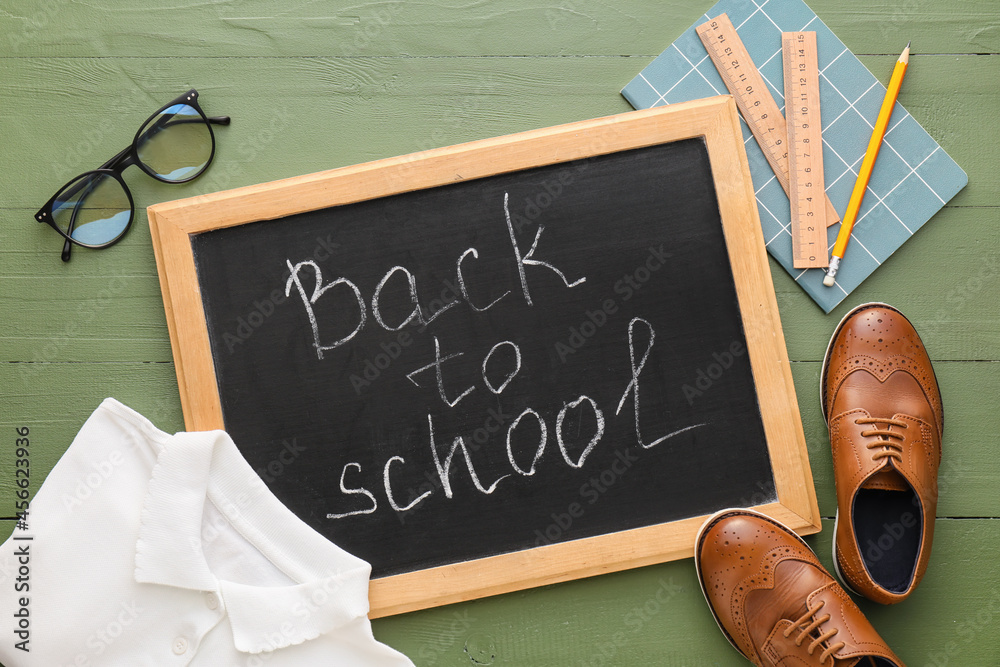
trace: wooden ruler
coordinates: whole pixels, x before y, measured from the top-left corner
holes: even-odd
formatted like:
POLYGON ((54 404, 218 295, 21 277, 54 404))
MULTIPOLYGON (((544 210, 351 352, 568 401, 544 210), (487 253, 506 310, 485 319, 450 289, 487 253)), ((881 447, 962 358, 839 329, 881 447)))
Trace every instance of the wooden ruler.
POLYGON ((793 268, 826 268, 829 264, 827 242, 820 104, 816 33, 811 32, 782 32, 782 43, 784 78, 785 114, 788 137, 789 182, 793 268))
MULTIPOLYGON (((707 51, 725 83, 781 185, 791 201, 789 177, 786 122, 780 110, 727 15, 724 13, 697 28, 697 32, 707 51)), ((839 221, 839 217, 824 192, 827 226, 839 221)))

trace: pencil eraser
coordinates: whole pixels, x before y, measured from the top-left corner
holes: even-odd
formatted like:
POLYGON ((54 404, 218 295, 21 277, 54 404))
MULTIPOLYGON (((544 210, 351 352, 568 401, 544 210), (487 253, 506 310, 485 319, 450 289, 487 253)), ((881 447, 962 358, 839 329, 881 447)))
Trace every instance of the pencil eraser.
POLYGON ((835 277, 830 275, 826 275, 823 280, 823 284, 828 287, 831 287, 835 285, 835 277))

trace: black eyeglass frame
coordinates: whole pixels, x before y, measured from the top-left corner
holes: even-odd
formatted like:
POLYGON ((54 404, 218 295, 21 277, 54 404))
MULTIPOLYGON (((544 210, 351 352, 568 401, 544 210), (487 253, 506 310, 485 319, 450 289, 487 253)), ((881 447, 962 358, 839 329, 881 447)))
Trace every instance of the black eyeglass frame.
POLYGON ((123 171, 130 166, 135 165, 154 179, 168 184, 180 184, 190 182, 203 174, 213 161, 216 147, 212 125, 229 125, 231 121, 230 116, 218 116, 208 117, 198 103, 198 93, 194 88, 159 108, 140 125, 131 144, 96 169, 82 173, 71 179, 60 188, 56 192, 36 214, 35 218, 38 223, 47 223, 65 239, 61 257, 63 261, 69 261, 72 244, 93 249, 107 248, 121 240, 131 227, 135 216, 135 207, 133 197, 122 176, 123 171), (211 140, 211 152, 203 167, 192 176, 179 180, 171 180, 163 178, 140 160, 138 153, 138 145, 144 130, 151 121, 170 107, 184 104, 196 110, 204 121, 208 129, 211 140), (54 219, 52 209, 59 196, 73 184, 91 175, 105 175, 116 179, 122 187, 130 203, 130 213, 128 222, 120 234, 110 241, 100 244, 90 244, 71 238, 72 227, 68 233, 59 228, 54 219))

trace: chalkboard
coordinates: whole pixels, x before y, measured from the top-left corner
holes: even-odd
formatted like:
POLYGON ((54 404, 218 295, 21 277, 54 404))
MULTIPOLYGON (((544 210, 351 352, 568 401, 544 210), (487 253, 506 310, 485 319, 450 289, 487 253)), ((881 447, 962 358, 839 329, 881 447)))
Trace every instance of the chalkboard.
MULTIPOLYGON (((556 580, 680 556, 649 541, 656 534, 690 531, 691 520, 728 506, 760 506, 795 515, 803 533, 818 527, 795 402, 746 172, 732 147, 720 166, 720 124, 739 137, 728 99, 705 103, 717 118, 692 132, 681 108, 565 126, 305 177, 315 195, 305 208, 290 195, 303 181, 288 181, 222 194, 220 199, 250 217, 234 224, 219 224, 205 201, 149 209, 156 233, 170 228, 163 220, 186 219, 182 245, 193 269, 194 290, 169 304, 182 393, 194 382, 211 382, 215 414, 207 425, 192 412, 189 427, 223 426, 277 497, 318 532, 372 563, 375 614, 390 613, 541 583, 508 570, 526 560, 550 568, 544 580, 556 580), (209 348, 196 365, 182 339, 177 312, 196 309, 195 325, 209 348), (789 507, 781 492, 789 471, 806 484, 805 509, 789 507), (441 593, 442 574, 459 572, 479 583, 441 593), (593 549, 610 553, 583 572, 566 556, 593 557, 593 549), (775 414, 781 414, 793 443, 774 443, 775 414), (641 556, 615 554, 612 540, 640 544, 641 556), (281 206, 280 215, 253 215, 254 203, 266 200, 281 206), (409 590, 422 580, 422 599, 399 600, 393 587, 409 590), (746 282, 769 309, 762 323, 758 303, 748 309, 746 282), (444 165, 436 183, 423 182, 429 164, 444 165), (375 193, 351 191, 360 173, 375 193), (748 255, 758 263, 748 272, 732 260, 748 255), (389 585, 379 606, 374 591, 382 581, 389 585), (754 334, 763 323, 769 347, 754 334), (670 136, 651 142, 650 128, 670 136), (191 227, 191 213, 209 222, 191 227)), ((157 250, 165 296, 174 292, 162 237, 157 250)))

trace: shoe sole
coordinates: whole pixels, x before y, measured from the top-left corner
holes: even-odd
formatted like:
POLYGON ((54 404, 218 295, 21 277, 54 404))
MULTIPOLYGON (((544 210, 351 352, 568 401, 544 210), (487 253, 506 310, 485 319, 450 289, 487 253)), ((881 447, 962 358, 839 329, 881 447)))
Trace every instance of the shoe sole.
POLYGON ((729 508, 718 511, 708 518, 703 524, 696 535, 695 554, 694 558, 698 582, 704 598, 720 630, 734 649, 745 659, 753 661, 738 646, 722 624, 706 592, 701 570, 699 555, 705 532, 725 515, 733 513, 748 514, 759 517, 773 524, 792 536, 815 556, 815 553, 801 537, 778 521, 760 512, 744 508, 729 508))

